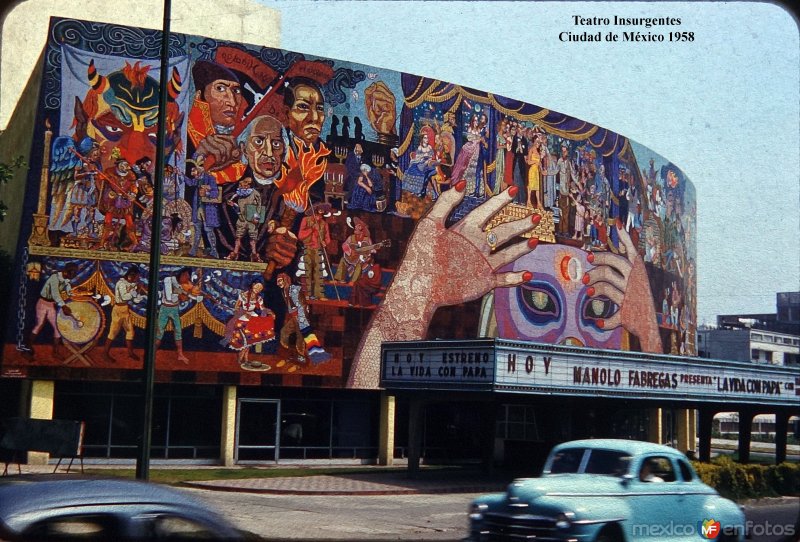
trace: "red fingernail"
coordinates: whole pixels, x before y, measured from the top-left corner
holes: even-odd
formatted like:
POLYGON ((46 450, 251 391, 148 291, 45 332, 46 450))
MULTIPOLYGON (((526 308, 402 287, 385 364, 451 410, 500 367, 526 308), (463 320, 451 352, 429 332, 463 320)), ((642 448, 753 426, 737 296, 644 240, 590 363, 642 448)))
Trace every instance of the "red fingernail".
POLYGON ((529 271, 525 271, 527 272, 524 272, 522 277, 524 282, 526 282, 530 281, 533 277, 533 273, 529 271))
POLYGON ((465 189, 466 185, 466 181, 467 180, 463 179, 459 181, 454 185, 455 190, 459 192, 463 192, 465 189))
POLYGON ((587 256, 587 260, 589 263, 593 263, 594 261, 594 254, 591 252, 589 252, 587 256))
POLYGON ((620 219, 618 217, 616 220, 616 225, 617 229, 623 229, 623 225, 620 219))
POLYGON ((529 248, 532 249, 536 248, 538 244, 539 241, 538 238, 530 238, 527 243, 529 248))
POLYGON ((532 217, 532 221, 534 225, 538 225, 541 221, 542 220, 542 216, 538 214, 534 214, 532 217))
POLYGON ((585 273, 582 279, 582 283, 585 285, 589 284, 590 278, 588 274, 589 273, 585 273))
POLYGON ((515 186, 513 186, 508 189, 508 195, 513 198, 517 195, 519 189, 515 186))
POLYGON ((601 328, 602 330, 604 327, 605 323, 603 319, 597 319, 596 322, 597 327, 601 328))
POLYGON ((593 297, 595 294, 595 288, 593 287, 589 287, 587 290, 587 294, 589 297, 593 297))

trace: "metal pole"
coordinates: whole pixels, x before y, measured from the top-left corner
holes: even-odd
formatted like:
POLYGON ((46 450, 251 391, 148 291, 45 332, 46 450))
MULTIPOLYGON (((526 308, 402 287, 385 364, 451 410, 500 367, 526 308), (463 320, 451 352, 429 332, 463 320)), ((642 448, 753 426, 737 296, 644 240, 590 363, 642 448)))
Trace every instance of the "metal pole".
POLYGON ((164 11, 162 32, 158 126, 153 198, 152 230, 149 263, 144 362, 143 369, 143 380, 142 429, 136 465, 136 479, 148 480, 152 434, 155 358, 154 336, 156 332, 158 304, 162 206, 165 158, 164 153, 166 136, 167 84, 170 79, 169 68, 170 16, 171 10, 171 0, 164 0, 164 11))

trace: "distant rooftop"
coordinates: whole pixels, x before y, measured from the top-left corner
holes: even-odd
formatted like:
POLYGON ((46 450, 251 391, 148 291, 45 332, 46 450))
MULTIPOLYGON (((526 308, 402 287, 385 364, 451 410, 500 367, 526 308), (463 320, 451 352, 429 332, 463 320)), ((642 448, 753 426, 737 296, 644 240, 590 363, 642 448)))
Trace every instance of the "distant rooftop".
POLYGON ((795 292, 780 292, 776 294, 777 313, 739 314, 717 315, 717 329, 743 329, 748 328, 796 335, 800 335, 800 291, 795 292))

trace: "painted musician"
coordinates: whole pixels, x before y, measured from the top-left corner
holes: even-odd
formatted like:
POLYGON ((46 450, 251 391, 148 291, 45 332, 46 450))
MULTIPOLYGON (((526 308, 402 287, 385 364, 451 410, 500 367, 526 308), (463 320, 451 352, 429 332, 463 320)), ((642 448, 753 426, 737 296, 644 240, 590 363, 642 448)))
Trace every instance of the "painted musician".
POLYGON ((374 259, 375 255, 373 251, 361 256, 362 264, 361 274, 358 279, 354 282, 349 303, 349 305, 354 306, 370 307, 374 305, 373 300, 373 296, 380 291, 382 284, 382 271, 380 265, 376 263, 374 259))
POLYGON ((77 275, 77 266, 73 263, 67 263, 61 271, 53 273, 45 282, 40 292, 40 296, 36 304, 36 323, 25 341, 27 349, 22 355, 31 360, 35 354, 33 343, 44 326, 46 321, 53 330, 53 356, 59 359, 63 356, 61 349, 61 335, 56 324, 57 313, 60 309, 67 317, 72 314, 66 302, 72 290, 70 281, 77 275))
POLYGON ((369 229, 366 223, 357 217, 353 219, 354 225, 354 232, 350 234, 342 245, 343 255, 337 267, 336 273, 334 277, 336 281, 342 282, 353 283, 357 281, 361 273, 362 267, 362 261, 360 257, 359 249, 372 245, 369 229))
POLYGON ((107 361, 112 363, 116 361, 110 354, 111 345, 121 331, 125 330, 125 340, 128 358, 139 362, 139 357, 133 350, 134 328, 131 316, 130 304, 142 302, 146 297, 146 287, 140 282, 141 270, 135 265, 131 265, 117 282, 114 289, 114 305, 112 309, 108 335, 104 347, 104 355, 107 361))
POLYGON ((241 151, 232 133, 246 106, 238 77, 229 69, 212 61, 199 60, 192 66, 192 73, 195 89, 195 95, 188 122, 189 156, 205 155, 206 159, 212 158, 214 163, 207 168, 208 173, 212 175, 218 184, 234 183, 240 179, 246 167, 240 161, 241 151))

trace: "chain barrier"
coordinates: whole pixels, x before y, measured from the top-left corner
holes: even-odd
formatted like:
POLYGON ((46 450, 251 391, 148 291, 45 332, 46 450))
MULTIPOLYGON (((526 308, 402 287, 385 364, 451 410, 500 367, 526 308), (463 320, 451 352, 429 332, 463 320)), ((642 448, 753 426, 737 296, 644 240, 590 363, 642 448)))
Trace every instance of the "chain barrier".
POLYGON ((28 246, 23 249, 22 257, 20 279, 17 314, 17 351, 31 351, 25 343, 24 327, 25 329, 25 308, 27 300, 27 274, 28 252, 28 246))

